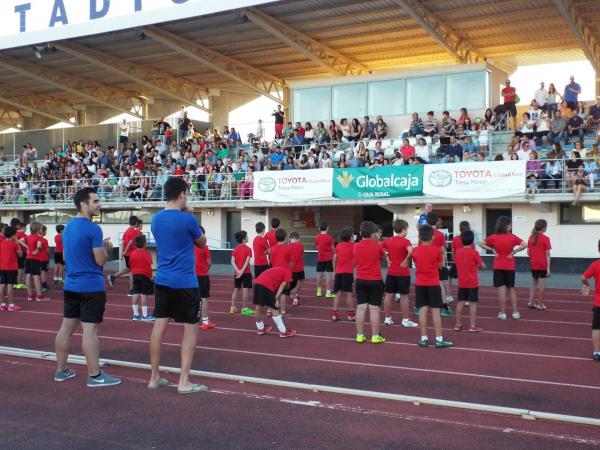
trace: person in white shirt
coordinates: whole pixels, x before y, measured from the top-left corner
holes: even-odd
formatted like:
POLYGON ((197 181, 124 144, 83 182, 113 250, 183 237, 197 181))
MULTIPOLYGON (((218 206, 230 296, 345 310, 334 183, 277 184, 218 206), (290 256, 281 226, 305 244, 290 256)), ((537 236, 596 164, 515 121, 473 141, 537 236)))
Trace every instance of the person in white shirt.
POLYGON ((123 119, 122 123, 120 125, 120 137, 119 142, 120 144, 124 144, 128 142, 129 125, 127 123, 126 119, 123 119))
POLYGON ((430 152, 429 147, 427 144, 426 140, 423 138, 419 138, 415 147, 415 157, 418 157, 425 161, 429 162, 430 152))
POLYGON ((545 84, 546 83, 542 82, 540 84, 540 88, 534 92, 534 99, 537 103, 541 109, 545 110, 544 106, 546 103, 546 98, 548 95, 548 90, 545 89, 545 84))
POLYGON ((530 159, 529 156, 530 152, 531 154, 530 146, 529 142, 523 142, 520 149, 517 152, 518 158, 519 156, 519 160, 523 160, 527 161, 530 159))
POLYGON ((264 128, 262 124, 262 120, 260 119, 259 118, 255 137, 255 138, 258 142, 262 142, 264 138, 264 128))

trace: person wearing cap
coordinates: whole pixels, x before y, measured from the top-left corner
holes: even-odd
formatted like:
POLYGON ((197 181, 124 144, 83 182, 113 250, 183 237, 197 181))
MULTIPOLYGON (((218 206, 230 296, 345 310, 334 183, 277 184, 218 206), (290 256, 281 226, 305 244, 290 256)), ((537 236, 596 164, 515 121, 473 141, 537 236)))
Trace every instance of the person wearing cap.
MULTIPOLYGON (((600 96, 596 96, 596 103, 589 108, 589 113, 587 117, 587 132, 590 133, 592 132, 594 126, 596 126, 598 132, 600 129, 600 96)), ((0 155, 1 157, 1 152, 0 155)))

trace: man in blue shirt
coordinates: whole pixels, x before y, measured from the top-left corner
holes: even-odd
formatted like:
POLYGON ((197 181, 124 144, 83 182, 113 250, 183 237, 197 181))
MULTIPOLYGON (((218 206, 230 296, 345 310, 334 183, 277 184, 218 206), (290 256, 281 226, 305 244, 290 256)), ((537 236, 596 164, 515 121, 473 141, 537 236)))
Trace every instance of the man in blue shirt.
POLYGON ((462 146, 458 142, 455 135, 450 137, 450 143, 447 148, 445 156, 442 160, 443 164, 449 162, 447 157, 454 157, 452 162, 457 161, 462 161, 463 151, 462 146))
POLYGON ((274 166, 276 166, 284 159, 285 155, 281 152, 281 148, 278 146, 276 146, 273 153, 270 156, 271 161, 274 166))
POLYGON ((579 84, 575 83, 573 74, 571 75, 569 84, 565 86, 564 95, 564 101, 566 101, 569 108, 573 111, 578 111, 579 107, 578 100, 578 96, 581 92, 581 88, 579 84))
POLYGON ((417 228, 419 228, 423 225, 427 223, 427 215, 433 211, 433 205, 430 203, 428 203, 424 205, 424 212, 420 214, 417 224, 417 228))
POLYGON ((158 264, 155 280, 155 304, 154 315, 156 319, 151 337, 150 348, 152 372, 148 388, 153 389, 168 385, 168 380, 161 378, 159 370, 161 349, 165 333, 171 319, 183 325, 183 335, 181 345, 181 370, 178 391, 181 395, 208 390, 205 385, 190 383, 189 376, 197 342, 199 316, 201 300, 198 282, 195 273, 194 246, 202 247, 206 246, 206 239, 187 205, 187 182, 179 177, 170 177, 164 185, 164 193, 167 203, 165 209, 154 215, 151 225, 151 230, 157 244, 158 264))
POLYGON ((64 286, 64 316, 62 325, 55 339, 55 346, 57 358, 57 369, 54 380, 60 382, 75 377, 77 373, 66 367, 70 345, 71 337, 81 322, 83 331, 82 346, 88 368, 87 387, 102 387, 120 384, 121 380, 110 376, 99 368, 99 350, 98 327, 103 320, 106 298, 102 266, 108 261, 108 252, 113 248, 108 238, 104 240, 101 228, 90 219, 99 214, 101 206, 99 198, 94 189, 89 187, 77 191, 74 197, 74 202, 78 212, 77 216, 69 222, 63 233, 64 257, 66 264, 66 276, 64 286))

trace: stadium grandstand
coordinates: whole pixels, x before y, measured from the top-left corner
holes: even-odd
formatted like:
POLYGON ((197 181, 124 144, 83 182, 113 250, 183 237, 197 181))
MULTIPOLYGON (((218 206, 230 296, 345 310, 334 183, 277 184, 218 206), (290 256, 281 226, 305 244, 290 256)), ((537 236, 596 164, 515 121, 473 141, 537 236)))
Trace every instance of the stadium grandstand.
MULTIPOLYGON (((513 234, 528 237, 536 219, 547 221, 547 235, 552 241, 552 272, 558 274, 549 301, 569 317, 554 316, 551 323, 532 318, 526 339, 555 338, 588 319, 571 320, 577 291, 567 291, 596 257, 600 211, 600 0, 230 0, 139 0, 131 1, 7 0, 0 7, 6 26, 0 33, 0 222, 43 223, 52 254, 57 225, 66 225, 77 213, 72 205, 79 190, 94 187, 103 205, 94 220, 114 243, 111 269, 122 268, 124 232, 135 214, 155 261, 158 248, 149 224, 166 203, 165 183, 175 176, 187 181, 187 201, 205 231, 217 274, 215 301, 224 312, 231 293, 229 266, 239 230, 246 230, 248 243, 256 237, 255 223, 276 221, 304 244, 306 266, 318 264, 316 235, 322 222, 336 241, 346 226, 358 231, 363 221, 376 222, 384 239, 394 235, 393 223, 401 218, 409 224, 407 238, 415 243, 427 212, 433 208, 448 242, 460 235, 459 223, 468 221, 478 244, 494 232, 498 219, 510 217, 513 234), (587 60, 595 74, 595 95, 582 95, 579 72, 567 78, 540 72, 538 90, 524 89, 510 80, 519 67, 587 60), (234 111, 242 111, 243 120, 232 121, 234 111), (261 104, 249 114, 245 106, 261 104)), ((339 413, 343 438, 290 436, 289 442, 270 435, 267 441, 290 447, 452 448, 485 441, 477 434, 489 426, 492 447, 600 445, 597 403, 598 382, 573 381, 561 373, 563 359, 571 372, 584 373, 585 353, 569 354, 568 340, 590 340, 587 329, 557 343, 557 354, 541 355, 528 347, 519 354, 504 331, 496 330, 483 350, 466 363, 471 374, 491 355, 490 371, 476 380, 487 386, 498 380, 537 379, 542 390, 545 376, 557 372, 546 392, 527 401, 530 385, 518 385, 518 399, 500 402, 484 387, 458 395, 418 388, 418 377, 431 369, 440 385, 463 369, 450 357, 446 366, 407 364, 406 373, 414 377, 407 391, 392 389, 356 403, 353 413, 380 414, 381 423, 362 437, 355 432, 361 421, 347 418, 351 407, 338 402, 337 394, 362 395, 333 389, 312 405, 311 386, 318 384, 377 391, 377 385, 363 386, 348 370, 389 370, 392 360, 372 353, 344 367, 340 383, 325 362, 334 358, 350 361, 353 353, 331 345, 337 334, 309 359, 277 352, 295 373, 288 377, 280 366, 271 372, 258 370, 252 356, 263 358, 272 349, 228 350, 243 360, 209 361, 206 366, 225 401, 214 409, 236 421, 249 419, 243 408, 263 410, 250 399, 267 400, 285 427, 295 427, 285 403, 312 407, 318 414, 302 419, 307 428, 325 436, 321 420, 338 426, 325 409, 339 413), (426 428, 432 424, 400 402, 396 407, 378 400, 397 394, 416 395, 402 399, 417 405, 434 394, 443 399, 429 404, 442 430, 465 432, 450 445, 426 428), (252 383, 230 373, 298 382, 299 394, 287 394, 285 383, 262 384, 241 394, 228 384, 231 380, 252 383), (396 426, 399 419, 418 423, 405 446, 382 425, 396 426), (473 426, 453 424, 451 416, 455 407, 473 426), (548 425, 521 425, 519 417, 547 419, 548 425), (472 412, 480 410, 503 415, 501 421, 472 412), (537 370, 548 361, 549 372, 541 376, 537 370), (507 340, 494 347, 494 336, 507 340), (515 437, 500 434, 515 429, 515 437)), ((149 428, 152 440, 121 439, 116 427, 105 442, 97 429, 85 435, 92 448, 147 446, 188 449, 197 435, 184 433, 172 441, 149 428)), ((245 444, 242 436, 212 438, 200 448, 256 448, 261 438, 254 428, 245 444)), ((0 330, 0 340, 11 346, 51 350, 35 340, 19 345, 25 323, 10 323, 0 330)), ((136 340, 149 338, 131 334, 108 352, 119 367, 136 340)), ((42 448, 43 438, 19 434, 25 444, 5 448, 42 448)), ((319 337, 317 309, 324 307, 312 301, 308 329, 314 326, 313 340, 319 337)), ((516 256, 516 272, 529 272, 529 257, 516 256)), ((482 252, 487 277, 491 280, 493 251, 482 252)), ((448 382, 458 390, 472 389, 472 378, 448 382)), ((194 410, 188 404, 174 415, 184 423, 194 410)), ((121 368, 131 380, 139 376, 131 364, 121 368)), ((125 295, 115 294, 123 308, 130 306, 125 295)), ((51 447, 63 442, 61 436, 51 435, 51 447)), ((451 264, 454 250, 446 244, 447 259, 451 264)), ((398 374, 390 371, 382 378, 388 383, 398 374)), ((486 286, 488 299, 496 293, 486 286)), ((126 401, 134 408, 133 393, 126 401)))

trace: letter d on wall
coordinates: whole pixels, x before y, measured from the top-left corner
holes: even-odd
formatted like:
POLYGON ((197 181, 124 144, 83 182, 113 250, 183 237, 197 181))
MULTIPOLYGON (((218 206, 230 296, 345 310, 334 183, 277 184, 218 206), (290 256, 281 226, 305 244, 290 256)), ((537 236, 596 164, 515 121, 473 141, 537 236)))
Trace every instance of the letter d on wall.
POLYGON ((98 0, 90 0, 90 20, 100 19, 105 16, 108 12, 110 5, 110 0, 102 0, 103 5, 101 10, 98 10, 98 0))

